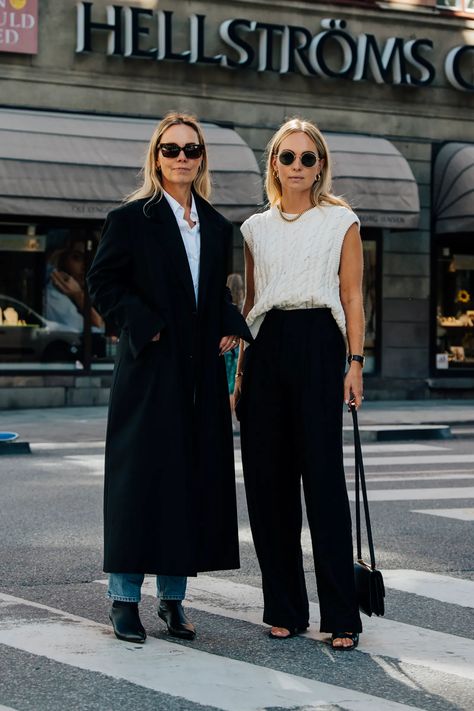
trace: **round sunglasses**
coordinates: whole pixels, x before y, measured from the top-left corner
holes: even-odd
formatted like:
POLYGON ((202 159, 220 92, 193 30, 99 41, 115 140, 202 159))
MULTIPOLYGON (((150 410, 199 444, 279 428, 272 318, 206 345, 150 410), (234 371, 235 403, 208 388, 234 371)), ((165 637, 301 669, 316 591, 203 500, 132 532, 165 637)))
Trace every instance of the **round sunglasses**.
MULTIPOLYGON (((309 168, 314 166, 319 159, 319 157, 314 153, 310 151, 302 152, 300 159, 303 166, 309 168)), ((278 154, 278 158, 281 164, 287 166, 291 165, 296 159, 296 154, 292 151, 287 149, 278 154)))
POLYGON ((177 158, 180 154, 182 150, 186 158, 191 159, 197 159, 201 157, 204 151, 204 144, 189 143, 184 146, 180 146, 175 143, 163 143, 158 146, 158 150, 161 150, 162 155, 167 158, 177 158))

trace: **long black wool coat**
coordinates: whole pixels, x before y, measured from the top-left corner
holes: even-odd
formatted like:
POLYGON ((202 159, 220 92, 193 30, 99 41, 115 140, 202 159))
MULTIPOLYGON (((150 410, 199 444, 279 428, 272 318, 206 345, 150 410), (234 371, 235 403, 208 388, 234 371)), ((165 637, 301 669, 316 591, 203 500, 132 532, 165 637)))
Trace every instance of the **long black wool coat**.
POLYGON ((224 358, 218 354, 221 336, 237 334, 250 342, 251 336, 242 316, 232 304, 226 284, 227 267, 232 241, 232 225, 204 200, 195 196, 200 223, 201 245, 198 305, 182 238, 174 215, 165 198, 145 207, 146 200, 133 201, 109 213, 99 247, 87 278, 93 304, 103 317, 121 330, 110 398, 106 444, 104 516, 105 549, 104 568, 106 572, 152 573, 166 575, 194 575, 200 571, 238 568, 239 561, 232 431, 224 358), (161 337, 156 343, 150 340, 160 331, 161 337))

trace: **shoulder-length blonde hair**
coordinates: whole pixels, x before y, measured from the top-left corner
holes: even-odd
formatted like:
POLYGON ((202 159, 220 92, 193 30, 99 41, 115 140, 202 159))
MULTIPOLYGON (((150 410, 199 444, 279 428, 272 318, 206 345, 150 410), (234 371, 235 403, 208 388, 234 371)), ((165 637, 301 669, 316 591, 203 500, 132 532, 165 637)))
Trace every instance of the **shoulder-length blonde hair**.
POLYGON ((327 143, 317 126, 313 122, 296 118, 292 118, 284 123, 273 136, 267 147, 267 156, 265 184, 267 194, 271 207, 281 201, 282 193, 281 185, 275 174, 272 162, 274 157, 278 155, 279 148, 283 140, 293 133, 301 132, 306 134, 315 144, 318 156, 324 160, 324 165, 320 172, 320 180, 314 183, 311 192, 311 201, 314 206, 328 204, 349 207, 348 203, 343 199, 334 195, 332 189, 331 159, 327 143))
POLYGON ((192 186, 195 192, 201 197, 208 200, 211 192, 211 181, 209 172, 207 152, 202 129, 196 117, 190 114, 175 112, 169 112, 157 126, 150 140, 144 164, 141 170, 143 181, 142 185, 125 198, 126 203, 144 198, 149 198, 147 205, 155 200, 161 199, 163 192, 163 188, 161 180, 161 172, 157 166, 157 160, 159 147, 163 134, 173 125, 186 125, 193 129, 198 137, 198 142, 204 145, 203 157, 196 177, 192 186))

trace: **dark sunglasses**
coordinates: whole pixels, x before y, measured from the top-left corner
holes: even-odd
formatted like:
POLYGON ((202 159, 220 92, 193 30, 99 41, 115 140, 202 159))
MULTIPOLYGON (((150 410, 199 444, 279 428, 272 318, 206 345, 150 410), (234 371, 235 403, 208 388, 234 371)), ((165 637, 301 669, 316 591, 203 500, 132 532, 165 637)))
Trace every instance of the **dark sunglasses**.
POLYGON ((167 158, 177 158, 180 154, 182 150, 186 158, 191 159, 197 159, 201 157, 204 151, 204 144, 189 143, 184 146, 180 146, 175 143, 163 143, 158 146, 158 150, 161 150, 162 155, 167 158))
MULTIPOLYGON (((306 151, 301 154, 301 162, 303 166, 309 168, 314 166, 319 159, 317 155, 310 151, 306 151)), ((296 159, 296 155, 293 151, 289 150, 285 150, 278 154, 278 158, 281 164, 287 166, 291 165, 296 159)))

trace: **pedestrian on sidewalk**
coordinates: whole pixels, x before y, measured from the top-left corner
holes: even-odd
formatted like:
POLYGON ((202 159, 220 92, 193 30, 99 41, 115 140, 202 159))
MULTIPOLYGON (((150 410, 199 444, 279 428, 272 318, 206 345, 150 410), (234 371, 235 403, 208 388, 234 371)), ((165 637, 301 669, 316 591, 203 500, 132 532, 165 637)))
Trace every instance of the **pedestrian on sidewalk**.
POLYGON ((252 216, 241 226, 245 241, 246 295, 243 312, 255 340, 239 358, 234 396, 241 425, 242 460, 252 534, 262 573, 264 600, 264 621, 271 626, 270 637, 284 639, 307 629, 310 620, 300 538, 302 522, 301 485, 302 477, 307 516, 311 533, 321 615, 321 631, 332 633, 332 647, 339 650, 355 649, 362 628, 355 593, 351 524, 342 453, 342 400, 361 405, 364 328, 362 293, 363 260, 358 218, 344 201, 332 194, 330 158, 327 143, 318 128, 311 122, 293 119, 283 124, 269 142, 266 181, 270 209, 252 216), (347 346, 351 365, 344 377, 347 346))
POLYGON ((239 568, 238 536, 231 417, 223 354, 238 345, 238 337, 252 340, 244 319, 231 302, 226 280, 232 241, 232 225, 209 204, 210 184, 207 153, 202 130, 194 116, 170 112, 160 123, 151 138, 143 170, 144 184, 108 215, 100 244, 87 279, 93 303, 102 316, 121 330, 111 392, 106 441, 104 519, 104 570, 109 573, 108 595, 113 601, 110 616, 117 638, 140 643, 147 637, 137 612, 145 573, 157 575, 158 614, 166 623, 170 634, 192 640, 196 631, 183 610, 187 578, 203 571, 239 568))

